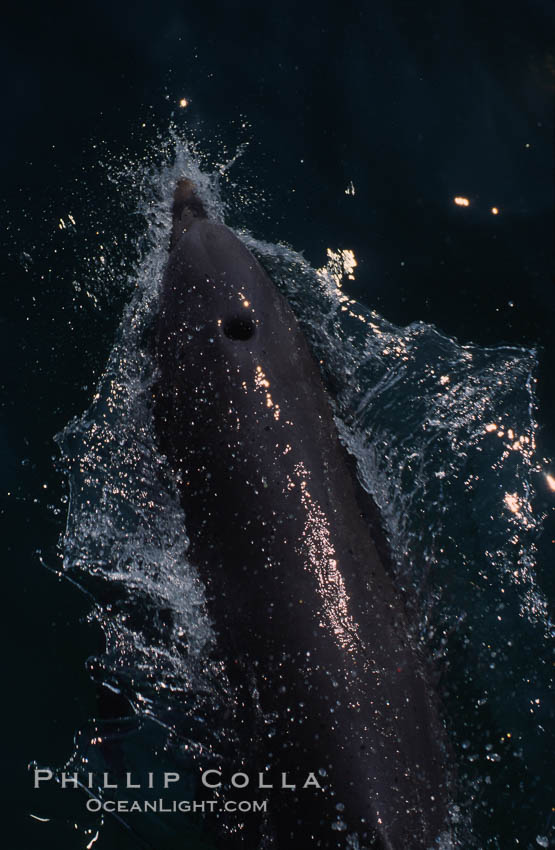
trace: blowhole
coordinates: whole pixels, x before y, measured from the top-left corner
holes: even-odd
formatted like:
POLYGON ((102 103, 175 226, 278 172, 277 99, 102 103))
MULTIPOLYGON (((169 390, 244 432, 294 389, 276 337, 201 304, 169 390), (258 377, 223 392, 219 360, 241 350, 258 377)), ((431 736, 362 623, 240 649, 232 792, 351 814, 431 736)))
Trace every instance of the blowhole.
POLYGON ((241 316, 237 316, 228 319, 224 322, 223 327, 224 334, 231 340, 244 341, 250 339, 254 335, 255 329, 255 324, 253 320, 247 317, 241 316))

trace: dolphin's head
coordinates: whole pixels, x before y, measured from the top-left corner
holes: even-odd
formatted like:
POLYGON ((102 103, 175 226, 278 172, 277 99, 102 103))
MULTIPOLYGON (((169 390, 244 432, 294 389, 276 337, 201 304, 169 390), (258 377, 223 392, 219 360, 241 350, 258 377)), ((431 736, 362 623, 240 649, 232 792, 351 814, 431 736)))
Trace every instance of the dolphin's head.
POLYGON ((239 352, 252 351, 264 340, 264 345, 271 345, 271 338, 276 334, 290 336, 296 324, 290 309, 258 262, 236 235, 222 223, 210 218, 192 180, 184 177, 177 182, 172 205, 172 228, 169 259, 162 287, 162 311, 172 317, 175 334, 178 326, 188 329, 189 340, 192 334, 206 351, 222 346, 233 359, 239 352), (230 343, 242 343, 237 350, 230 343))
MULTIPOLYGON (((299 375, 309 370, 317 387, 317 370, 291 309, 259 263, 234 232, 221 222, 209 218, 191 180, 182 178, 177 185, 173 202, 173 231, 168 261, 160 289, 159 310, 154 331, 154 351, 160 374, 157 392, 159 401, 164 395, 169 409, 175 397, 211 400, 194 411, 197 421, 209 414, 225 422, 231 403, 234 409, 244 408, 244 419, 254 422, 269 417, 274 428, 278 420, 277 390, 294 397, 299 394, 299 375)), ((167 433, 180 431, 181 425, 177 421, 167 433)))

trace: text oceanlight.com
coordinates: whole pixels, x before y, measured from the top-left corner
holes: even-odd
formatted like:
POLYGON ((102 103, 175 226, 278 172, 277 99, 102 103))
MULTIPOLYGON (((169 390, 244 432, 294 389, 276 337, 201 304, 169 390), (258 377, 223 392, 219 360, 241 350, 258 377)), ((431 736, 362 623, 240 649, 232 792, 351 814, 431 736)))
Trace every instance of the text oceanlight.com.
POLYGON ((106 800, 102 801, 96 798, 91 798, 86 802, 86 807, 89 812, 97 812, 102 811, 121 814, 138 812, 143 813, 151 812, 156 813, 212 813, 218 811, 247 813, 248 812, 267 812, 268 800, 259 801, 253 800, 228 800, 221 803, 215 800, 194 801, 184 800, 151 800, 139 801, 117 800, 106 800))

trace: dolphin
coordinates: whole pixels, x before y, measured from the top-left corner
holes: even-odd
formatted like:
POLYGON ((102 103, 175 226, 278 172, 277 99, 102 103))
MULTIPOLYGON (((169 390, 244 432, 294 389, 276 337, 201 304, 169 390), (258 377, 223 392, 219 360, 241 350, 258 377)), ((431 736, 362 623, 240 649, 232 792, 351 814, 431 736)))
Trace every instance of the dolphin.
MULTIPOLYGON (((428 849, 447 827, 452 779, 446 735, 429 673, 413 638, 401 594, 370 531, 360 487, 338 435, 321 375, 290 307, 252 253, 228 227, 208 215, 192 181, 181 178, 175 191, 169 256, 161 284, 152 345, 157 373, 153 389, 154 422, 159 446, 175 472, 190 544, 188 556, 205 582, 208 609, 232 681, 238 684, 244 709, 242 727, 253 773, 269 771, 279 780, 267 793, 272 842, 260 845, 280 848, 382 848, 386 850, 428 849)), ((237 847, 259 847, 246 827, 245 838, 234 836, 237 847)))

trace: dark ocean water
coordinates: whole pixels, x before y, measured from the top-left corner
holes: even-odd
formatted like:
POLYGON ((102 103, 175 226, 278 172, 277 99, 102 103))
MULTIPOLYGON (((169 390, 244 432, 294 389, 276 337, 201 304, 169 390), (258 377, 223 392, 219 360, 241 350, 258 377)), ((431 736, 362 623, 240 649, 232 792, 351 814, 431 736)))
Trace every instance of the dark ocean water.
MULTIPOLYGON (((139 270, 151 269, 155 239, 156 180, 137 180, 148 171, 160 176, 173 121, 181 138, 197 141, 196 167, 220 178, 217 194, 229 224, 252 234, 254 247, 294 303, 314 347, 324 359, 345 431, 395 536, 404 583, 421 590, 418 564, 434 565, 431 648, 444 672, 443 694, 474 826, 461 845, 494 848, 548 846, 553 788, 553 714, 549 699, 547 612, 555 597, 552 563, 555 526, 549 474, 555 476, 555 291, 552 280, 554 23, 549 4, 405 3, 294 5, 141 3, 130 5, 97 2, 87 6, 30 6, 8 15, 2 54, 4 87, 3 178, 1 495, 4 526, 5 649, 3 678, 5 835, 7 848, 84 848, 97 826, 83 823, 81 796, 32 791, 29 762, 61 767, 74 753, 74 736, 96 715, 96 690, 85 660, 105 650, 106 613, 90 620, 91 601, 68 581, 59 581, 68 484, 53 437, 89 407, 113 348, 126 303, 147 289, 139 270), (324 334, 309 321, 315 302, 330 315, 318 272, 327 265, 328 283, 348 261, 340 249, 352 250, 357 263, 354 279, 344 276, 342 290, 358 304, 352 326, 331 321, 324 334), (372 455, 371 445, 387 446, 382 464, 372 455), (433 446, 421 436, 425 420, 433 431, 433 446), (529 438, 506 457, 506 443, 529 438), (506 610, 499 611, 499 592, 507 593, 506 610), (521 583, 506 578, 516 564, 521 583), (220 167, 242 153, 229 171, 220 167), (474 591, 484 573, 488 587, 474 591), (508 730, 520 743, 508 745, 508 730)), ((107 849, 142 846, 110 821, 95 846, 107 849)))

